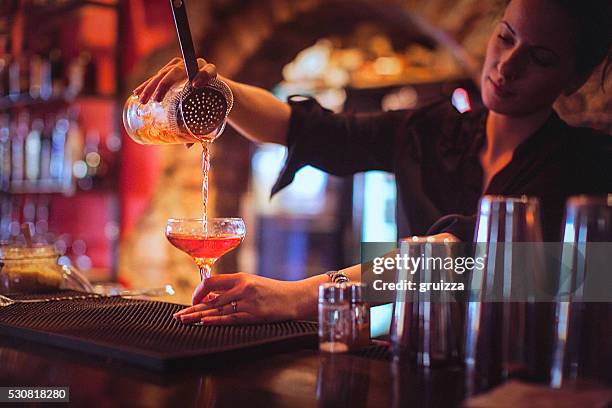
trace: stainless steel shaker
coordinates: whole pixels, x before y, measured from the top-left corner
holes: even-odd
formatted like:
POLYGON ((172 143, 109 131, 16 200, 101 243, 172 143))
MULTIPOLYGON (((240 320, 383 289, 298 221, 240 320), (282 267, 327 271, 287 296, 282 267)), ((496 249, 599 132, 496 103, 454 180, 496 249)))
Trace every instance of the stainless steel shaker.
MULTIPOLYGON (((462 304, 456 300, 451 292, 444 290, 422 290, 421 284, 447 282, 456 282, 458 276, 452 269, 440 268, 426 262, 415 268, 398 268, 397 282, 411 281, 415 290, 397 290, 391 333, 392 348, 395 360, 406 361, 419 367, 431 367, 451 364, 460 362, 460 354, 463 324, 462 304)), ((400 259, 444 259, 453 257, 452 243, 430 235, 430 237, 412 237, 400 240, 400 259)))

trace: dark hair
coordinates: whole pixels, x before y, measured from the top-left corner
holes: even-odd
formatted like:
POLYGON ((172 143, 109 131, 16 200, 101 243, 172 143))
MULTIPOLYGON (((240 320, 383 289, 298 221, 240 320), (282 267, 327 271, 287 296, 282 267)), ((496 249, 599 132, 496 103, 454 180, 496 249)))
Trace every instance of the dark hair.
POLYGON ((601 85, 603 89, 606 76, 612 61, 612 57, 610 51, 612 43, 612 2, 608 0, 554 0, 556 4, 563 8, 573 21, 574 43, 576 54, 576 68, 579 74, 588 75, 600 64, 604 62, 602 69, 601 85))
MULTIPOLYGON (((574 41, 577 72, 582 75, 590 75, 600 63, 604 63, 601 73, 601 87, 604 88, 605 79, 612 64, 611 48, 612 44, 612 0, 551 0, 566 12, 573 22, 574 41)), ((505 9, 511 0, 502 0, 505 9)))

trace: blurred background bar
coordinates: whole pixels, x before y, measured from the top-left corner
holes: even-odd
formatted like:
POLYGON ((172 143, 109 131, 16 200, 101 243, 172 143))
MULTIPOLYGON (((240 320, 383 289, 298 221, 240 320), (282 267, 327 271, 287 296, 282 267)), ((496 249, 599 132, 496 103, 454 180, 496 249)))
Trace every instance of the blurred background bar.
MULTIPOLYGON (((119 113, 131 90, 180 53, 167 0, 4 0, 0 7, 0 240, 18 240, 20 222, 29 221, 35 225, 35 240, 53 243, 62 255, 61 262, 74 264, 95 282, 118 282, 127 287, 148 287, 171 283, 177 290, 177 300, 187 302, 199 279, 186 255, 172 249, 163 234, 166 218, 198 216, 200 209, 200 153, 198 148, 141 146, 126 138, 119 113)), ((222 75, 269 89, 282 100, 292 93, 313 95, 326 107, 336 112, 414 109, 442 99, 450 100, 460 112, 480 106, 477 85, 479 67, 497 9, 497 2, 406 0, 357 1, 335 0, 194 0, 186 2, 197 53, 215 64, 222 75)), ((245 243, 221 260, 215 270, 221 274, 239 270, 282 279, 299 279, 359 262, 359 241, 395 241, 403 226, 403 214, 397 212, 395 181, 390 174, 374 172, 338 179, 310 167, 302 168, 293 184, 270 200, 269 193, 284 160, 285 148, 273 145, 254 146, 229 127, 212 148, 210 207, 213 216, 242 216, 248 228, 245 243)), ((556 108, 567 121, 611 131, 610 100, 593 81, 578 94, 561 100, 556 108)))

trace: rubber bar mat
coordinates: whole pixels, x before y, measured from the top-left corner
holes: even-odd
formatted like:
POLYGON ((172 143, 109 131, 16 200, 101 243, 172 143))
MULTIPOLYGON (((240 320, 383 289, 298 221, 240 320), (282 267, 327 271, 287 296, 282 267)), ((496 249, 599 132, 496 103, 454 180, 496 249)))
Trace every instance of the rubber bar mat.
POLYGON ((354 352, 355 355, 371 359, 387 361, 391 361, 393 356, 388 346, 380 345, 375 344, 367 347, 361 350, 354 352))
MULTIPOLYGON (((184 307, 176 304, 144 300, 103 297, 86 299, 40 303, 16 304, 0 308, 0 334, 92 354, 153 369, 162 370, 193 363, 217 355, 230 358, 244 353, 267 352, 317 346, 317 325, 312 322, 292 321, 266 324, 235 326, 201 326, 185 325, 173 319, 171 315, 184 307)), ((71 295, 65 292, 55 296, 71 295)))

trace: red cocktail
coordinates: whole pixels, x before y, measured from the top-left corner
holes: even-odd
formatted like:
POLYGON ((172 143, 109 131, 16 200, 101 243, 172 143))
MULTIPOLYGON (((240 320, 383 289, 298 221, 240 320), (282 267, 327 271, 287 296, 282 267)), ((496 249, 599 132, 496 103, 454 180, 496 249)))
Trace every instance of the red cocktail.
POLYGON ((239 218, 214 218, 208 219, 205 224, 202 219, 169 219, 166 226, 166 236, 170 243, 192 257, 200 270, 200 275, 202 279, 210 277, 212 267, 216 260, 239 245, 242 241, 246 232, 243 220, 239 218))

